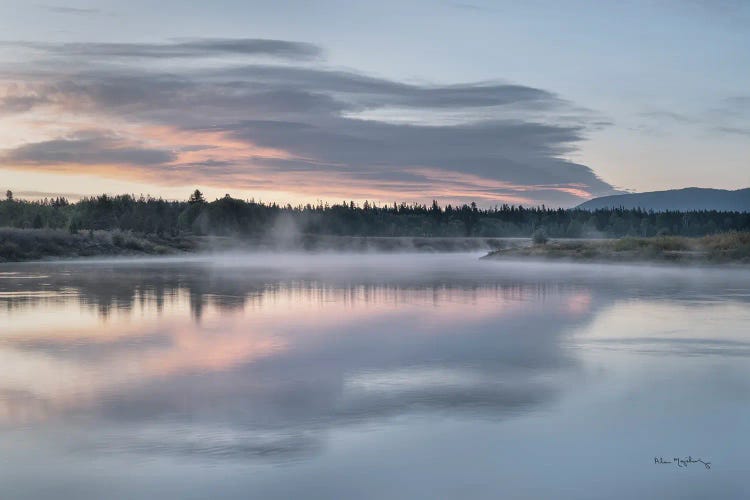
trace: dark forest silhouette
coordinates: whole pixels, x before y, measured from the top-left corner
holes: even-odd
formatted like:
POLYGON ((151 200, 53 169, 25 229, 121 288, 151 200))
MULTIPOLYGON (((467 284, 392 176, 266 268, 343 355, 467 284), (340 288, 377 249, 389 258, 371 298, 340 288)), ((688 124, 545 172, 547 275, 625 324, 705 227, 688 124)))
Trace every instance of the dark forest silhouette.
POLYGON ((479 208, 476 204, 450 205, 399 204, 379 205, 367 201, 360 205, 350 202, 336 204, 320 203, 293 206, 242 200, 227 196, 208 202, 197 189, 186 201, 170 201, 159 198, 128 195, 87 197, 73 204, 63 197, 36 201, 21 200, 8 195, 0 204, 0 227, 65 229, 73 233, 88 230, 118 230, 138 233, 173 236, 186 234, 249 237, 261 236, 285 228, 306 234, 352 236, 477 237, 528 237, 541 230, 550 237, 609 237, 666 235, 699 236, 729 231, 750 231, 750 213, 709 211, 677 212, 656 212, 637 209, 552 209, 544 206, 529 208, 505 204, 487 209, 479 208))

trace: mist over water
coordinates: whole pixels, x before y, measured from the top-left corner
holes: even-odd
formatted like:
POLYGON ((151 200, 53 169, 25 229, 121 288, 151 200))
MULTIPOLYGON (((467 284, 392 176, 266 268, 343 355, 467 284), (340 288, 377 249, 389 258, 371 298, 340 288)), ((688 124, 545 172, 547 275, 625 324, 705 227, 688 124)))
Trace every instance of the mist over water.
POLYGON ((51 262, 0 266, 0 458, 0 493, 7 498, 353 498, 630 498, 739 497, 746 472, 740 436, 749 435, 750 273, 736 269, 479 261, 480 254, 229 253, 220 255, 132 260, 51 262), (655 458, 691 455, 713 462, 710 470, 653 464, 655 458))

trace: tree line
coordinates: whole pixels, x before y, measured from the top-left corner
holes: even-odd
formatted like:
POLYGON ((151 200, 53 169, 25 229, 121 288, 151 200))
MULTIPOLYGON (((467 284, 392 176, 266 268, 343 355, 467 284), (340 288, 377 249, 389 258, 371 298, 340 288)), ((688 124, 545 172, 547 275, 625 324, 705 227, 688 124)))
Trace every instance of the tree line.
POLYGON ((667 235, 698 236, 730 231, 750 231, 750 214, 741 212, 697 211, 685 212, 670 211, 660 212, 624 208, 590 210, 576 209, 553 209, 542 206, 530 208, 505 204, 489 208, 479 208, 476 203, 440 206, 435 200, 431 205, 412 203, 379 205, 367 201, 360 205, 351 201, 332 204, 322 202, 295 206, 236 199, 228 195, 210 202, 197 190, 185 201, 172 201, 159 198, 128 195, 87 197, 73 203, 62 197, 33 201, 14 199, 10 190, 0 204, 0 227, 65 229, 71 232, 102 230, 119 230, 139 233, 176 236, 184 234, 247 237, 261 236, 290 229, 307 234, 354 236, 527 237, 541 230, 550 237, 607 237, 667 235))

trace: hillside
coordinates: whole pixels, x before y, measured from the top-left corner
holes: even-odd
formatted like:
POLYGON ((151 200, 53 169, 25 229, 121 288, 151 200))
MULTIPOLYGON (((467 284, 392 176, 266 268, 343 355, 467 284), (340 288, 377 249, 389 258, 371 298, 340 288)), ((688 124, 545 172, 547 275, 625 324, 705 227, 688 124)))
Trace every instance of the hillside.
POLYGON ((657 211, 683 211, 706 210, 729 211, 750 212, 750 188, 731 191, 718 189, 698 188, 693 187, 683 189, 616 195, 595 198, 581 204, 577 208, 589 210, 617 208, 633 209, 638 208, 657 211))

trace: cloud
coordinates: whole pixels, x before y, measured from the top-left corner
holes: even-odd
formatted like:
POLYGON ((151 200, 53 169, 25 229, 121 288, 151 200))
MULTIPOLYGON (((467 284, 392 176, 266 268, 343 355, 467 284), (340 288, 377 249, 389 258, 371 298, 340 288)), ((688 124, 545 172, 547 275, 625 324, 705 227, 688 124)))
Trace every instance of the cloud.
POLYGON ((3 162, 21 165, 81 165, 85 166, 96 165, 129 165, 144 166, 164 164, 174 160, 175 156, 172 152, 156 149, 131 145, 118 137, 95 131, 79 133, 69 137, 27 144, 5 151, 0 158, 3 162))
POLYGON ((750 127, 746 128, 727 126, 719 126, 714 129, 720 133, 739 135, 750 136, 750 127))
POLYGON ((747 111, 750 111, 750 96, 745 95, 741 96, 733 96, 725 99, 723 102, 728 106, 736 108, 741 108, 747 111))
MULTIPOLYGON (((46 168, 73 161, 93 169, 98 162, 110 165, 142 165, 137 174, 149 182, 227 186, 248 191, 259 189, 292 192, 314 198, 345 199, 471 201, 574 205, 583 199, 616 192, 587 166, 566 160, 592 127, 599 127, 602 118, 565 100, 549 90, 499 81, 440 84, 404 82, 316 64, 235 64, 217 60, 206 66, 199 63, 208 57, 238 54, 276 55, 300 60, 320 54, 320 49, 310 44, 258 39, 203 39, 161 44, 27 44, 70 62, 63 66, 35 60, 6 72, 5 80, 23 88, 11 95, 35 97, 15 104, 17 110, 39 115, 47 113, 56 124, 60 117, 87 117, 90 122, 130 137, 128 144, 107 134, 89 138, 55 136, 46 141, 19 146, 3 155, 2 166, 35 164, 46 168), (190 65, 170 64, 170 72, 137 62, 151 58, 192 58, 190 65), (123 59, 116 66, 97 59, 104 56, 123 59), (91 56, 84 64, 77 58, 91 56)), ((108 170, 108 175, 133 175, 132 170, 108 170)))
POLYGON ((193 39, 177 40, 167 43, 65 43, 57 44, 33 42, 6 42, 6 45, 13 45, 64 57, 81 56, 96 58, 166 59, 173 58, 198 58, 228 55, 263 56, 297 60, 314 59, 322 56, 322 50, 314 44, 281 40, 240 38, 236 39, 214 38, 197 38, 193 39))
POLYGON ((320 92, 340 93, 357 99, 360 105, 382 106, 387 105, 393 106, 400 105, 430 108, 457 107, 482 107, 524 103, 526 106, 550 108, 564 103, 551 92, 526 86, 493 82, 485 82, 450 85, 416 85, 368 76, 349 71, 318 69, 314 68, 261 65, 250 65, 241 67, 219 70, 213 73, 216 77, 239 78, 243 81, 258 82, 266 85, 281 86, 320 92))
POLYGON ((104 13, 100 9, 92 8, 80 8, 64 6, 48 5, 41 5, 40 7, 48 11, 60 14, 85 15, 99 15, 104 13))
POLYGON ((639 115, 648 118, 652 118, 658 120, 664 120, 676 122, 681 123, 694 123, 696 119, 687 115, 670 111, 664 110, 655 110, 641 113, 639 115))
POLYGON ((448 4, 451 8, 467 11, 477 13, 490 12, 496 10, 495 8, 468 2, 452 2, 448 4))
POLYGON ((0 98, 0 114, 5 114, 20 113, 28 111, 37 106, 47 103, 49 101, 44 97, 31 94, 25 95, 10 95, 0 98))
POLYGON ((750 96, 736 95, 718 100, 713 106, 692 112, 688 114, 664 110, 652 110, 640 113, 639 116, 649 119, 650 123, 640 125, 634 129, 649 135, 664 134, 667 130, 671 131, 675 125, 690 127, 712 135, 721 135, 727 138, 734 136, 745 136, 750 135, 750 96))

